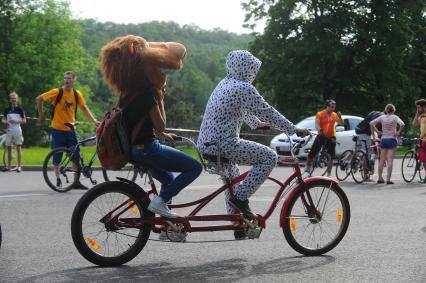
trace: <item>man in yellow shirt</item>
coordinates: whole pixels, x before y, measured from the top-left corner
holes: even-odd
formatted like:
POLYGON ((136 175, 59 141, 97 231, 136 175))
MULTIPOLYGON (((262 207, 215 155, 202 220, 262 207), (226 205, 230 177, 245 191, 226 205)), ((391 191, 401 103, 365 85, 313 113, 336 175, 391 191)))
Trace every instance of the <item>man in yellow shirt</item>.
MULTIPOLYGON (((420 99, 415 102, 416 108, 416 114, 411 124, 415 127, 420 127, 420 136, 421 142, 420 140, 418 155, 419 161, 423 163, 423 167, 425 171, 426 167, 426 100, 424 99, 420 99)), ((426 183, 426 176, 424 179, 419 182, 423 183, 426 183)))
POLYGON ((310 173, 312 171, 313 159, 315 155, 319 152, 322 146, 325 146, 328 152, 332 158, 331 159, 327 169, 327 175, 331 177, 331 171, 333 163, 332 159, 334 158, 335 154, 336 138, 336 134, 335 123, 337 122, 339 125, 344 126, 344 121, 342 120, 340 112, 334 112, 336 108, 336 101, 329 99, 325 103, 327 107, 323 110, 316 113, 315 123, 318 134, 315 139, 312 146, 311 150, 308 155, 307 163, 305 171, 310 173))
MULTIPOLYGON (((77 139, 75 131, 64 124, 65 122, 74 123, 76 120, 76 111, 78 106, 80 108, 85 116, 97 126, 99 123, 88 108, 84 99, 79 91, 74 89, 74 82, 76 78, 75 74, 68 70, 64 75, 64 86, 60 88, 56 88, 49 91, 38 96, 36 99, 39 116, 39 122, 43 124, 45 120, 43 108, 43 102, 50 100, 52 103, 53 111, 51 123, 51 131, 52 137, 51 148, 64 147, 71 147, 77 143, 77 139), (57 98, 60 92, 62 92, 62 97, 58 100, 57 98)), ((60 178, 58 168, 55 168, 55 172, 57 177, 57 186, 62 186, 60 178)), ((53 164, 60 164, 61 156, 56 155, 53 160, 53 164)), ((77 189, 88 189, 79 182, 73 186, 77 189)), ((78 166, 76 163, 74 166, 78 166)))

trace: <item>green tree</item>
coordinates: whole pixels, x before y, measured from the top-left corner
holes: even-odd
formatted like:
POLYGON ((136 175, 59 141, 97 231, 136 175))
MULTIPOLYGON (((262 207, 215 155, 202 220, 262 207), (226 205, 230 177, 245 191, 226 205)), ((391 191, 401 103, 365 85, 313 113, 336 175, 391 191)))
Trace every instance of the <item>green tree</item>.
POLYGON ((264 62, 258 78, 260 89, 271 92, 279 108, 292 119, 298 119, 311 114, 323 107, 322 102, 329 97, 335 99, 340 110, 351 114, 364 115, 374 109, 382 110, 386 103, 394 103, 400 111, 402 117, 407 121, 413 109, 413 100, 425 95, 425 52, 426 3, 421 0, 409 0, 405 1, 389 0, 370 1, 366 0, 355 1, 343 0, 272 0, 258 1, 253 0, 245 2, 244 6, 247 12, 247 24, 251 25, 257 18, 267 18, 267 24, 264 34, 258 34, 250 49, 264 62))

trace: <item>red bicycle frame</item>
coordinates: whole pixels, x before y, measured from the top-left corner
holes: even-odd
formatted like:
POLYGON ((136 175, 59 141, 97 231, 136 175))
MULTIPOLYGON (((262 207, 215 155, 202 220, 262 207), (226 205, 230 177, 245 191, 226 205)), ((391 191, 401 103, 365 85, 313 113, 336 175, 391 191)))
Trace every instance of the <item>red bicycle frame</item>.
MULTIPOLYGON (((173 224, 181 224, 184 228, 186 232, 194 232, 217 231, 242 229, 247 227, 246 221, 241 214, 197 215, 208 203, 221 193, 230 188, 244 179, 250 171, 248 171, 231 180, 227 180, 223 186, 205 197, 195 201, 186 203, 169 205, 169 208, 182 208, 196 206, 187 216, 170 219, 173 224), (191 225, 190 221, 204 221, 208 222, 219 221, 229 221, 236 224, 204 226, 195 226, 191 225)), ((333 184, 338 182, 329 178, 319 176, 302 179, 302 175, 298 163, 292 164, 294 170, 293 174, 288 177, 284 183, 272 177, 267 178, 280 186, 268 209, 264 215, 257 214, 256 218, 258 225, 262 228, 266 228, 266 221, 271 215, 280 200, 285 197, 285 201, 281 209, 280 222, 281 228, 285 222, 285 212, 291 198, 308 184, 314 182, 322 180, 331 181, 333 184), (293 180, 297 180, 296 186, 291 186, 293 180), (288 186, 289 190, 285 191, 288 186)), ((101 221, 110 227, 141 227, 145 225, 152 225, 152 232, 159 233, 167 227, 166 219, 158 216, 157 217, 148 215, 140 218, 119 218, 120 215, 135 206, 133 202, 129 200, 120 205, 101 219, 101 221), (121 208, 125 208, 112 218, 111 215, 121 208)), ((315 216, 320 217, 320 212, 317 211, 310 194, 308 190, 302 196, 302 200, 306 208, 310 210, 315 216)), ((143 198, 144 201, 152 194, 157 195, 157 190, 150 174, 150 170, 144 171, 148 176, 150 183, 151 189, 143 198)), ((128 180, 122 179, 123 181, 137 187, 142 190, 138 185, 128 180)))

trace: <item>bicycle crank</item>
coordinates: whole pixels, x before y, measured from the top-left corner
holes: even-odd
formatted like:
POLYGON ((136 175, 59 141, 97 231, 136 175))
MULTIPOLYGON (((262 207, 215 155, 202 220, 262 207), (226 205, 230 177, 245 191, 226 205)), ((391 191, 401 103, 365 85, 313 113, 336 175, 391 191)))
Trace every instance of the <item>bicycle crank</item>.
POLYGON ((172 242, 186 242, 186 240, 187 232, 185 232, 184 227, 181 223, 175 224, 171 223, 170 221, 166 221, 167 225, 166 234, 167 238, 172 242))
POLYGON ((243 221, 247 224, 246 233, 247 237, 250 239, 254 239, 259 238, 262 231, 262 227, 259 226, 258 220, 249 221, 248 219, 243 218, 243 221))

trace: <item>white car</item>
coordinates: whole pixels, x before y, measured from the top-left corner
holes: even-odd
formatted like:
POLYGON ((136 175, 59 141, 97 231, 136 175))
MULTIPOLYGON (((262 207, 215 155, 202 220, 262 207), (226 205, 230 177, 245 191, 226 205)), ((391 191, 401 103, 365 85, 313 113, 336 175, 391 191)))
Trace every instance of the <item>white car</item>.
MULTIPOLYGON (((342 115, 342 120, 343 118, 345 126, 336 126, 336 157, 340 156, 344 151, 350 149, 354 150, 354 142, 352 139, 355 134, 355 128, 363 119, 362 117, 349 115, 342 115)), ((270 147, 277 152, 278 155, 286 156, 290 156, 290 145, 288 136, 283 133, 276 136, 272 139, 270 143, 270 147)), ((295 127, 302 128, 306 128, 311 130, 311 132, 316 133, 315 124, 315 116, 313 116, 300 121, 295 127)), ((308 155, 307 150, 311 148, 314 138, 312 138, 309 143, 305 144, 301 149, 295 152, 296 157, 303 159, 306 159, 308 155)), ((294 141, 300 140, 303 138, 298 137, 295 134, 289 137, 294 141)))

